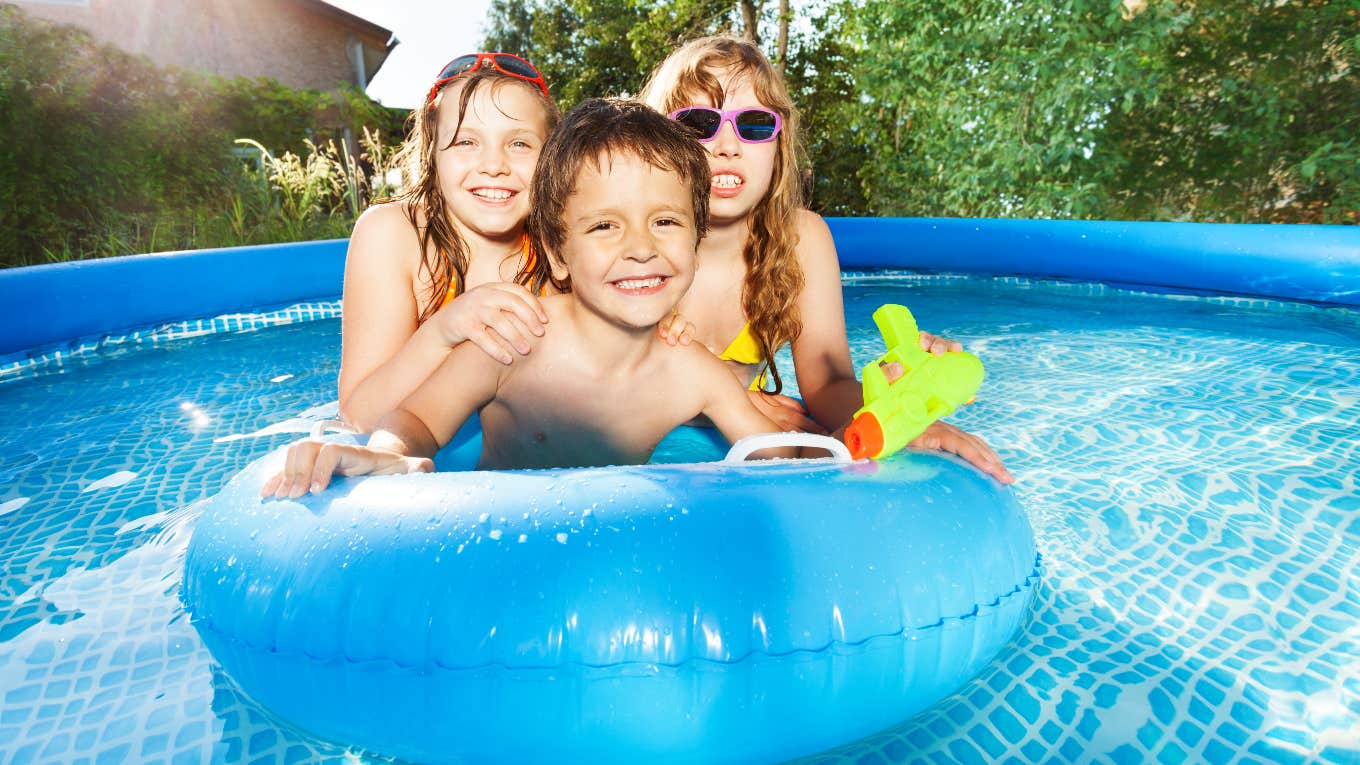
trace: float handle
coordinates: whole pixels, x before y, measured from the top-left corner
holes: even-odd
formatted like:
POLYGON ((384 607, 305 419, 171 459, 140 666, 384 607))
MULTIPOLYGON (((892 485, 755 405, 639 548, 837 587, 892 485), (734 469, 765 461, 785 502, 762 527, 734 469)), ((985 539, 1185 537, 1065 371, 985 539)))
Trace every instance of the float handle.
POLYGON ((761 433, 745 437, 733 444, 723 461, 724 464, 743 463, 755 451, 768 448, 791 447, 802 447, 823 449, 832 453, 832 459, 842 462, 852 462, 851 454, 842 442, 834 438, 809 433, 793 432, 761 433))

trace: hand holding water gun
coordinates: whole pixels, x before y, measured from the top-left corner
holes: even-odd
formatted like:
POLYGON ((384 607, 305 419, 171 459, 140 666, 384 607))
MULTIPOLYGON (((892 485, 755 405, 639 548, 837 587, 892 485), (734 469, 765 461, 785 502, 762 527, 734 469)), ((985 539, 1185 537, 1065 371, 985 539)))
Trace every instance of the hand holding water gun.
POLYGON ((853 458, 881 459, 895 453, 923 432, 932 422, 951 413, 960 405, 972 401, 984 377, 983 365, 975 355, 960 351, 953 351, 937 356, 919 347, 919 331, 911 312, 902 305, 886 304, 875 310, 873 318, 887 346, 887 352, 863 368, 864 405, 844 432, 844 440, 853 458), (901 364, 904 374, 890 384, 882 367, 895 362, 901 364))

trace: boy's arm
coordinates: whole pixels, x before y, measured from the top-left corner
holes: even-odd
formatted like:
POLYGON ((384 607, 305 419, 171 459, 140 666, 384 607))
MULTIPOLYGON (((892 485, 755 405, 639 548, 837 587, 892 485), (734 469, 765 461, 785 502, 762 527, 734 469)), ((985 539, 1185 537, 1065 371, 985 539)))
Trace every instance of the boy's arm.
MULTIPOLYGON (((691 378, 704 400, 702 414, 708 417, 729 443, 734 443, 742 438, 762 433, 780 432, 780 428, 757 409, 744 388, 724 364, 699 343, 687 347, 691 369, 679 379, 691 378)), ((754 454, 759 458, 798 457, 797 447, 760 450, 754 454)))
POLYGON ((494 397, 502 371, 507 369, 472 343, 464 342, 452 349, 442 364, 393 411, 383 417, 369 442, 369 446, 409 456, 431 457, 448 442, 469 417, 494 397))
POLYGON ((465 342, 454 348, 435 372, 404 400, 399 408, 383 417, 366 447, 308 440, 300 441, 289 448, 284 469, 266 482, 261 491, 261 496, 296 497, 308 492, 319 493, 327 487, 333 475, 354 475, 429 472, 434 468, 430 459, 441 446, 447 443, 471 414, 494 397, 503 367, 472 344, 465 342))

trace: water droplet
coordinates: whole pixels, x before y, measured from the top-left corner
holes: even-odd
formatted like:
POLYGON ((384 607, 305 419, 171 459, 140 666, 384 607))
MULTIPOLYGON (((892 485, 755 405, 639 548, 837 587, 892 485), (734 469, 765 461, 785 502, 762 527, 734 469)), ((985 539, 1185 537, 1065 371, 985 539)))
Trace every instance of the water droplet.
POLYGON ((502 536, 504 532, 500 529, 492 529, 489 533, 490 538, 494 540, 499 540, 502 536))
POLYGON ((558 543, 562 544, 566 544, 568 540, 568 534, 560 532, 556 534, 555 538, 558 543))

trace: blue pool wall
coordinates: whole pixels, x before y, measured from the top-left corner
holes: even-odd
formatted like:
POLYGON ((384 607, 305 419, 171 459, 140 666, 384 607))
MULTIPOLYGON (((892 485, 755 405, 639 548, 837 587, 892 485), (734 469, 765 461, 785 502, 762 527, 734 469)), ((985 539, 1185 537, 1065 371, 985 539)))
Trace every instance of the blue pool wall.
POLYGON ((7 315, 0 327, 0 357, 68 341, 98 337, 168 322, 298 302, 314 298, 333 298, 341 294, 347 239, 140 255, 0 270, 0 302, 7 315))
MULTIPOLYGON (((829 218, 843 268, 887 268, 939 272, 1048 277, 1168 290, 1233 294, 1360 306, 1360 227, 1350 226, 920 218, 829 218)), ((338 296, 341 290, 347 239, 133 256, 0 270, 0 295, 7 317, 0 325, 0 356, 167 322, 338 296)))

